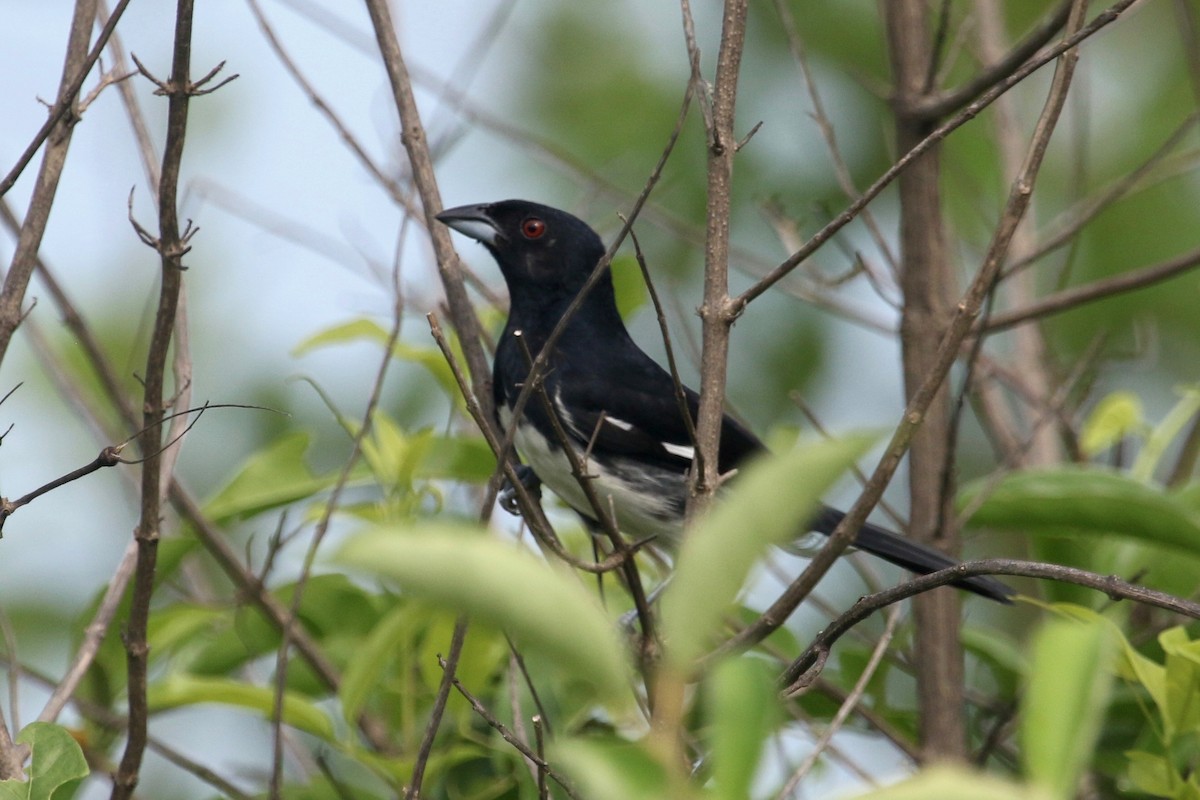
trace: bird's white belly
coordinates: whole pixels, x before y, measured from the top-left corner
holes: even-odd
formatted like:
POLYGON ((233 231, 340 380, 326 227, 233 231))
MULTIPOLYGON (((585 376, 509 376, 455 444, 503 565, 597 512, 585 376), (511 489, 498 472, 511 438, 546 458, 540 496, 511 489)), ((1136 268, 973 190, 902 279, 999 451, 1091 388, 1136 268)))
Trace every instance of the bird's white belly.
MULTIPOLYGON (((592 458, 583 464, 600 502, 610 514, 614 514, 618 529, 627 536, 636 539, 657 535, 662 546, 677 538, 682 528, 680 516, 673 511, 671 498, 684 489, 680 478, 661 469, 632 467, 618 471, 592 458)), ((570 463, 560 446, 552 445, 531 425, 518 426, 514 439, 518 452, 548 488, 574 509, 594 519, 597 515, 578 481, 572 473, 570 463)), ((501 409, 502 421, 506 428, 511 421, 508 409, 501 409)), ((576 448, 579 459, 583 461, 583 450, 576 448)))

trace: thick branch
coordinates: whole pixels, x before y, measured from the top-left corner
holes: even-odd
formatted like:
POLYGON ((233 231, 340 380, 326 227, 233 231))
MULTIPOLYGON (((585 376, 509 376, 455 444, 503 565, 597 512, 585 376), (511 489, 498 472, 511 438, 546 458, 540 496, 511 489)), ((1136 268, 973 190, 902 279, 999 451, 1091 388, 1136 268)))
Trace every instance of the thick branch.
POLYGON ((703 509, 719 485, 719 446, 724 407, 729 333, 736 316, 731 309, 728 282, 729 243, 733 160, 738 147, 735 128, 735 112, 738 78, 745 37, 748 0, 726 0, 712 104, 711 125, 707 133, 708 158, 707 167, 704 296, 699 312, 702 322, 702 357, 700 377, 700 395, 696 421, 697 465, 693 472, 688 512, 690 516, 703 509))
MULTIPOLYGON (((957 277, 947 249, 940 192, 941 169, 940 148, 934 145, 899 177, 902 311, 901 342, 906 398, 911 398, 936 366, 935 355, 957 296, 957 277)), ((922 665, 917 677, 921 745, 925 758, 965 759, 964 679, 961 649, 958 644, 959 607, 956 594, 946 591, 922 596, 914 605, 916 657, 922 665)), ((923 423, 914 431, 909 457, 910 537, 951 554, 958 552, 958 533, 953 509, 953 423, 950 387, 943 382, 936 388, 925 411, 923 423)), ((928 7, 924 0, 894 0, 885 5, 887 36, 895 83, 895 122, 898 145, 904 151, 919 145, 930 124, 914 111, 925 93, 934 53, 928 7)))

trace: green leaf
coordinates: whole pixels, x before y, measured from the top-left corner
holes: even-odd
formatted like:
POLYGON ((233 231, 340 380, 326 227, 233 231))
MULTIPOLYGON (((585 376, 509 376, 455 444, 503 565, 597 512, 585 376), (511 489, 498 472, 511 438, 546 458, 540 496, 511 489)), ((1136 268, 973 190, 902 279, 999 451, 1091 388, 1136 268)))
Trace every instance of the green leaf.
MULTIPOLYGON (((306 583, 300 611, 300 620, 305 630, 336 658, 339 643, 348 649, 355 647, 359 637, 366 636, 378 619, 380 613, 378 598, 340 574, 313 575, 306 583)), ((225 675, 249 661, 277 649, 280 641, 279 630, 255 607, 240 607, 225 611, 228 621, 202 638, 187 664, 187 671, 192 674, 215 676, 225 675)), ((325 692, 304 660, 294 660, 288 672, 289 687, 304 691, 325 692)), ((294 597, 295 584, 288 584, 272 592, 281 605, 290 608, 294 597)))
POLYGON ((307 433, 299 432, 282 438, 250 457, 233 480, 205 505, 205 514, 217 522, 247 517, 310 497, 330 485, 334 478, 313 475, 304 458, 311 440, 307 433))
MULTIPOLYGON (((372 342, 386 346, 390 333, 370 319, 361 318, 333 326, 301 342, 292 352, 298 356, 321 347, 364 341, 372 342)), ((449 365, 440 350, 435 347, 417 347, 398 340, 393 346, 392 353, 394 358, 416 364, 426 369, 438 382, 450 397, 461 401, 461 393, 449 365)))
POLYGON ((705 698, 709 719, 713 777, 718 797, 728 800, 751 797, 751 786, 761 759, 764 744, 779 719, 779 705, 775 682, 766 662, 750 657, 722 660, 705 682, 705 698))
POLYGON ((412 609, 400 606, 385 615, 352 657, 343 676, 339 691, 343 714, 347 722, 354 725, 369 695, 377 686, 401 637, 411 623, 412 609))
POLYGON ((1169 714, 1166 669, 1161 665, 1142 654, 1130 643, 1116 623, 1107 617, 1090 608, 1070 603, 1056 603, 1047 607, 1050 611, 1067 619, 1104 626, 1108 629, 1110 638, 1119 648, 1119 656, 1114 663, 1115 674, 1122 679, 1143 685, 1164 718, 1169 714))
POLYGON ((86 777, 89 773, 87 762, 78 743, 65 728, 51 723, 35 722, 23 728, 16 738, 17 743, 28 745, 31 749, 32 758, 26 781, 10 780, 0 781, 0 800, 52 800, 61 787, 86 777))
POLYGON ((674 577, 662 600, 662 628, 668 645, 667 658, 684 673, 707 650, 754 563, 771 544, 783 543, 797 535, 827 489, 867 450, 875 437, 857 436, 803 444, 786 453, 761 458, 743 470, 726 496, 689 531, 680 550, 674 577))
POLYGON ((1026 654, 1023 643, 1019 643, 1007 632, 977 625, 964 623, 960 633, 960 640, 965 650, 978 658, 990 667, 994 677, 1007 697, 1016 693, 1019 676, 1026 674, 1027 667, 1026 654))
POLYGON ((202 641, 219 629, 229 615, 228 610, 204 606, 177 603, 157 610, 149 619, 148 635, 151 657, 156 660, 180 648, 202 641))
POLYGON ((1173 442, 1180 437, 1184 428, 1200 409, 1200 389, 1193 387, 1185 387, 1180 390, 1181 398, 1159 424, 1155 426, 1134 463, 1132 474, 1135 478, 1148 481, 1153 477, 1164 454, 1173 442))
POLYGON ((420 476, 429 478, 457 480, 475 483, 482 483, 488 480, 496 470, 496 460, 485 439, 479 436, 444 436, 434 435, 417 470, 420 476))
POLYGON ((1052 796, 1037 788, 1019 784, 991 775, 977 773, 958 766, 935 766, 923 770, 914 777, 883 789, 858 796, 862 800, 963 800, 968 797, 972 800, 1049 800, 1052 796))
MULTIPOLYGON (((177 674, 151 685, 148 691, 148 701, 151 711, 156 712, 205 703, 215 703, 235 706, 257 711, 269 719, 274 709, 274 688, 255 686, 223 678, 211 678, 177 674)), ((290 726, 328 741, 334 740, 334 730, 332 722, 326 713, 316 706, 293 692, 285 692, 283 707, 283 721, 290 726)))
MULTIPOLYGON (((1064 467, 1053 469, 1023 471, 1009 474, 988 495, 968 520, 971 526, 1016 529, 1029 533, 1047 535, 1082 534, 1110 534, 1128 537, 1154 544, 1177 547, 1192 553, 1200 553, 1200 514, 1183 498, 1132 479, 1116 471, 1095 467, 1064 467)), ((960 497, 960 507, 971 506, 976 495, 989 487, 986 481, 977 481, 964 488, 960 497)))
POLYGON ((1115 392, 1103 398, 1096 406, 1083 425, 1079 442, 1080 447, 1085 455, 1092 457, 1108 449, 1131 434, 1143 430, 1145 426, 1143 407, 1137 395, 1129 392, 1115 392))
POLYGON ((646 748, 639 744, 620 740, 580 739, 568 739, 557 744, 551 752, 553 763, 562 765, 562 769, 580 785, 582 796, 596 798, 627 798, 641 800, 655 800, 679 797, 669 791, 668 777, 661 763, 647 752, 646 748))
POLYGON ((362 443, 362 453, 376 481, 387 489, 396 488, 404 491, 411 487, 416 465, 422 458, 432 432, 419 432, 410 436, 384 412, 378 410, 373 417, 370 435, 362 443))
POLYGON ((363 341, 384 344, 389 340, 389 333, 381 326, 368 318, 359 318, 329 327, 305 339, 293 349, 293 355, 304 355, 316 349, 330 346, 363 341))
POLYGON ((635 257, 621 256, 613 259, 610 266, 616 302, 619 313, 623 319, 629 319, 639 308, 645 304, 649 296, 640 267, 635 257))
POLYGON ((1165 653, 1166 681, 1166 701, 1163 707, 1166 728, 1165 735, 1168 741, 1182 734, 1200 732, 1200 641, 1189 640, 1186 632, 1181 626, 1166 630, 1157 638, 1165 653))
POLYGON ((1139 751, 1129 751, 1124 754, 1128 760, 1127 777, 1131 784, 1141 792, 1158 797, 1175 797, 1180 789, 1178 775, 1166 758, 1160 755, 1139 751))
POLYGON ((1037 632, 1033 643, 1028 688, 1023 698, 1019 735, 1025 772, 1031 781, 1049 790, 1055 798, 1074 798, 1080 776, 1090 759, 1107 708, 1112 676, 1111 665, 1115 642, 1110 628, 1101 621, 1083 622, 1051 618, 1037 632))
POLYGON ((629 672, 622 645, 612 623, 575 577, 517 546, 480 535, 480 530, 428 525, 414 530, 383 525, 353 537, 339 550, 338 562, 398 580, 405 592, 505 630, 524 646, 540 651, 565 672, 595 687, 605 700, 620 705, 626 702, 629 672))

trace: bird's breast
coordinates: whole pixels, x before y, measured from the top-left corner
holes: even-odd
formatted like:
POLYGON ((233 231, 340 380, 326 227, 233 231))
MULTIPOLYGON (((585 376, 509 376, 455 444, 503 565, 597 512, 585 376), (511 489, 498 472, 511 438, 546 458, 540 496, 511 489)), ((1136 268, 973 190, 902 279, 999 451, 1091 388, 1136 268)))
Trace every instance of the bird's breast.
MULTIPOLYGON (((614 513, 618 529, 633 540, 657 536, 660 544, 669 546, 678 540, 682 529, 682 509, 686 499, 686 483, 682 474, 629 459, 611 458, 595 453, 589 454, 585 462, 583 448, 570 442, 604 508, 614 513)), ((597 515, 575 475, 561 444, 542 432, 530 420, 522 419, 514 435, 514 442, 519 453, 544 484, 577 512, 594 520, 597 515)), ((511 410, 503 406, 500 410, 500 422, 506 431, 512 424, 511 410)), ((564 427, 569 427, 569 420, 563 420, 564 427)))

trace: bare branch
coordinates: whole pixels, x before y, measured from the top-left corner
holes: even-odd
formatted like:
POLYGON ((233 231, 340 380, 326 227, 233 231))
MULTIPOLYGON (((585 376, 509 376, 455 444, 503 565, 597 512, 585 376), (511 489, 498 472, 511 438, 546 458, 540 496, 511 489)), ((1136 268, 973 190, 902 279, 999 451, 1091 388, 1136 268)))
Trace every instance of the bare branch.
POLYGON ((816 764, 821 755, 827 748, 836 734, 841 730, 849 716, 860 703, 869 683, 874 677, 893 638, 901 617, 899 606, 894 606, 888 616, 884 630, 875 645, 867 662, 858 676, 852 689, 843 700, 833 718, 817 740, 799 767, 794 770, 792 775, 779 794, 780 797, 790 797, 802 781, 816 764))
POLYGON ((460 616, 456 621, 450 644, 448 656, 444 660, 439 656, 439 662, 443 668, 443 674, 417 754, 409 784, 405 790, 405 800, 419 800, 424 775, 440 723, 443 717, 451 686, 457 686, 456 673, 467 631, 468 619, 460 616))
MULTIPOLYGON (((130 0, 119 0, 108 20, 102 28, 92 49, 82 58, 77 60, 74 46, 69 47, 68 63, 64 69, 63 82, 58 98, 46 121, 11 170, 0 182, 0 196, 4 195, 14 184, 43 143, 49 138, 57 125, 67 119, 69 114, 73 114, 73 106, 89 72, 100 56, 117 23, 130 0)), ((86 16, 86 27, 79 33, 83 36, 81 54, 86 51, 87 40, 96 3, 86 0, 80 0, 76 6, 77 21, 86 16)), ((67 129, 74 125, 73 121, 66 121, 67 129)))
MULTIPOLYGON (((879 499, 895 472, 930 404, 954 361, 999 272, 1008 243, 1031 193, 1045 147, 1063 101, 1077 51, 1066 50, 1022 172, 1013 185, 1008 203, 984 261, 967 291, 959 302, 938 350, 933 369, 908 402, 901 421, 895 430, 883 456, 873 472, 863 492, 821 550, 804 571, 756 622, 718 648, 717 654, 743 648, 759 641, 782 624, 845 549, 879 499)), ((1078 41, 1081 33, 1094 26, 1094 22, 1066 38, 1063 42, 1078 41)))
POLYGON ((459 336, 476 396, 487 412, 486 419, 491 419, 490 371, 482 345, 482 335, 478 319, 466 293, 462 269, 450 239, 449 230, 436 222, 435 216, 443 208, 423 125, 415 101, 409 76, 392 22, 387 0, 365 0, 381 55, 388 75, 402 130, 401 137, 409 159, 424 213, 424 224, 430 235, 449 309, 451 321, 459 336))
POLYGON ((1011 328, 1015 326, 1076 308, 1083 305, 1113 296, 1147 288, 1190 271, 1200 264, 1200 248, 1162 263, 1140 268, 1114 276, 1094 281, 1047 295, 1024 307, 994 314, 982 323, 981 330, 989 334, 1011 328))
MULTIPOLYGON (((328 496, 304 557, 299 576, 294 584, 291 602, 276 660, 272 717, 274 732, 273 766, 270 789, 271 797, 281 797, 283 788, 283 714, 290 658, 291 632, 297 627, 306 587, 314 565, 319 548, 327 533, 334 514, 339 509, 341 497, 362 454, 363 444, 373 431, 373 423, 395 347, 400 335, 404 316, 402 298, 397 287, 393 309, 393 324, 389 332, 357 433, 353 437, 351 449, 328 496)), ((386 733, 381 728, 374 737, 376 742, 386 741, 386 733)), ((397 261, 395 283, 398 288, 399 265, 397 261)), ((360 724, 368 724, 369 720, 365 717, 360 724)))
POLYGON ((1020 68, 995 85, 949 120, 939 126, 898 160, 859 197, 811 238, 805 245, 748 289, 733 299, 733 312, 740 314, 746 305, 765 292, 793 270, 852 220, 906 168, 950 133, 976 116, 997 98, 1040 68, 1112 23, 1137 0, 1119 0, 1079 30, 1031 60, 1024 62, 1020 68))
POLYGON ((1072 5, 1071 0, 1064 1, 1020 42, 1008 51, 1003 58, 986 67, 961 87, 939 94, 929 94, 914 110, 927 119, 936 120, 962 107, 988 89, 1004 80, 1048 43, 1066 22, 1072 5))
POLYGON ((494 428, 485 419, 481 404, 476 400, 459 363, 442 330, 435 314, 430 313, 427 317, 432 335, 441 350, 462 393, 468 413, 475 422, 497 459, 497 475, 493 479, 484 506, 487 511, 494 500, 496 477, 503 476, 512 487, 521 515, 539 545, 570 566, 589 573, 602 574, 618 568, 638 549, 646 542, 636 543, 624 551, 615 553, 604 559, 593 563, 580 560, 567 551, 555 534, 540 505, 521 480, 511 460, 506 454, 511 453, 511 441, 499 439, 494 428))
POLYGON ((110 467, 122 462, 120 452, 124 445, 103 448, 93 461, 45 484, 12 502, 0 497, 0 530, 4 523, 15 511, 44 494, 105 467, 110 467))
MULTIPOLYGON (((476 713, 508 743, 521 753, 524 757, 546 771, 547 775, 562 787, 569 797, 579 800, 579 796, 568 781, 562 775, 517 737, 513 733, 505 724, 498 719, 471 693, 465 688, 457 678, 452 678, 453 685, 468 702, 476 713)), ((445 668, 447 662, 439 657, 439 663, 445 668)))
POLYGON ((137 555, 137 544, 131 540, 128 544, 120 562, 110 581, 91 621, 85 629, 83 639, 76 652, 73 663, 57 686, 38 717, 40 722, 54 722, 71 699, 91 665, 125 594, 125 590, 133 574, 137 555))
POLYGON ((782 676, 781 681, 786 686, 785 693, 789 695, 802 691, 812 682, 834 643, 844 634, 875 611, 912 596, 976 575, 1009 575, 1051 580, 1095 589, 1115 600, 1130 600, 1195 619, 1200 619, 1200 604, 1128 582, 1114 576, 1106 576, 1080 569, 1045 563, 1008 559, 984 559, 960 563, 953 567, 917 577, 896 587, 861 598, 850 609, 821 632, 782 676))
POLYGON ((0 182, 0 197, 10 188, 43 141, 48 141, 9 269, 0 292, 0 363, 4 358, 13 335, 24 318, 22 306, 55 198, 77 116, 75 110, 77 95, 87 73, 99 54, 100 44, 89 55, 88 42, 95 11, 95 0, 77 0, 70 30, 58 98, 46 123, 7 178, 0 182))
POLYGON ((125 751, 113 783, 112 800, 128 800, 137 785, 147 738, 148 710, 148 654, 147 629, 156 568, 163 484, 170 481, 163 476, 161 452, 165 370, 182 288, 183 255, 187 252, 190 226, 181 231, 177 211, 177 194, 191 95, 198 87, 190 82, 191 41, 193 0, 178 0, 173 58, 170 81, 158 85, 168 97, 168 118, 158 199, 159 235, 155 244, 161 260, 160 298, 147 356, 145 373, 141 449, 145 459, 142 472, 141 517, 135 532, 138 549, 130 612, 125 638, 127 656, 129 724, 125 751))
POLYGON ((720 484, 719 465, 720 432, 724 413, 726 371, 730 328, 739 313, 731 306, 728 282, 729 242, 733 161, 736 151, 735 112, 738 79, 745 38, 745 28, 748 3, 744 0, 728 0, 724 5, 721 38, 713 93, 712 126, 708 136, 704 292, 699 314, 702 321, 702 355, 696 429, 696 461, 691 474, 687 513, 689 519, 704 510, 720 484))

